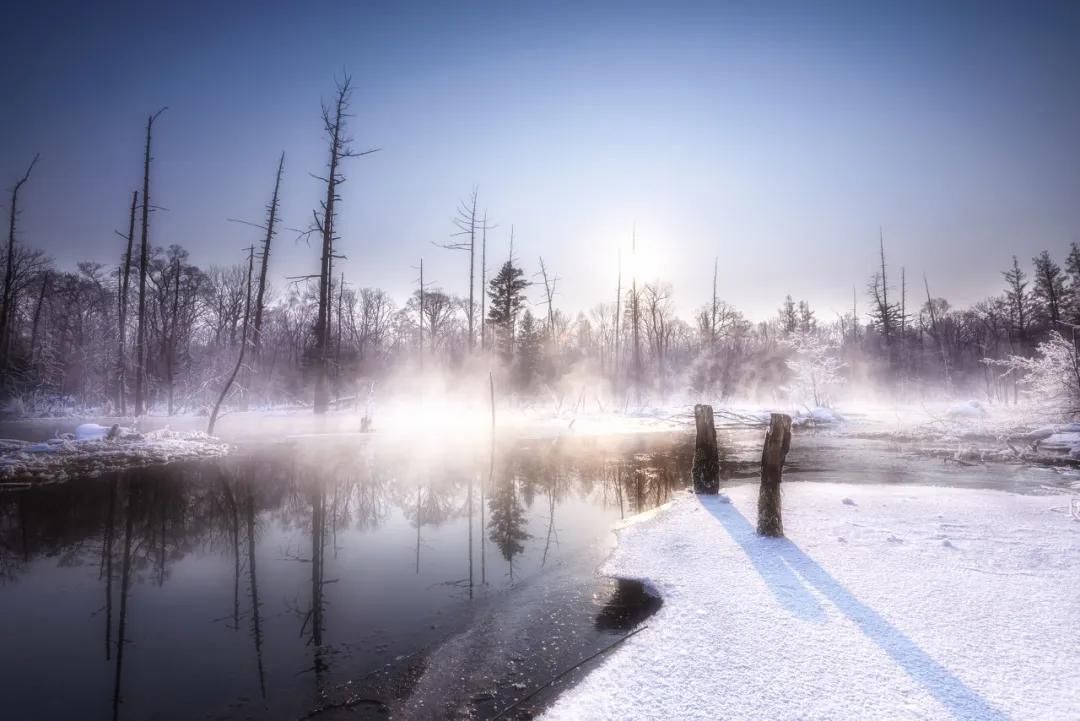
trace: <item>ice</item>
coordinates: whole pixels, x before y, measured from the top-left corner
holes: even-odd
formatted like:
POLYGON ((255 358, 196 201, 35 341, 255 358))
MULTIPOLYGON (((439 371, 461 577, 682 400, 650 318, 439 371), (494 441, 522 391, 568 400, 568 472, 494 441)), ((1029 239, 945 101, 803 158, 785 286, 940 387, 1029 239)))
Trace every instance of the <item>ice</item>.
POLYGON ((1080 624, 1080 524, 1068 513, 1070 495, 1023 496, 997 491, 905 486, 858 486, 859 514, 842 506, 853 486, 823 483, 792 483, 785 488, 784 521, 788 539, 768 539, 755 535, 756 485, 734 487, 726 499, 681 495, 662 511, 619 530, 619 544, 603 570, 607 574, 645 580, 665 601, 648 628, 615 649, 602 664, 556 702, 543 717, 549 721, 733 719, 851 719, 960 719, 970 721, 1075 720, 1080 706, 1080 647, 1070 635, 1080 624))

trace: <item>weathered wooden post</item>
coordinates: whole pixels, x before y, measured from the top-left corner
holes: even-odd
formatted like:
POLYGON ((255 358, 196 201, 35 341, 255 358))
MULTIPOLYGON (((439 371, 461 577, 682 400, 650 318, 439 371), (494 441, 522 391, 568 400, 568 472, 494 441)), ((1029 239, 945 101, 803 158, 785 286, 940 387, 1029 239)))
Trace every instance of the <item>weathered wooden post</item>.
POLYGON ((781 511, 781 485, 783 465, 790 446, 791 434, 791 416, 773 412, 763 446, 758 511, 757 533, 764 536, 779 537, 784 536, 781 511))
POLYGON ((719 486, 719 460, 712 405, 697 404, 694 408, 694 412, 696 428, 696 443, 692 471, 692 476, 695 493, 710 494, 718 494, 719 486))

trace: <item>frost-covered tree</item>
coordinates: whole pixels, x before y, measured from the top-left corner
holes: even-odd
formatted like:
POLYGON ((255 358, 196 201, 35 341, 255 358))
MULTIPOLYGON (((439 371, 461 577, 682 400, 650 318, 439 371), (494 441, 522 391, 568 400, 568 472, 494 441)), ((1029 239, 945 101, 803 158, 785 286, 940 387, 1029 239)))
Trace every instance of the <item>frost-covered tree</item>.
POLYGON ((787 360, 786 364, 792 376, 785 389, 793 401, 801 403, 812 401, 815 406, 829 405, 830 399, 830 391, 843 383, 844 379, 840 372, 846 364, 836 355, 836 346, 828 342, 819 334, 797 330, 788 342, 793 352, 792 357, 787 360))
POLYGON ((779 312, 779 322, 781 331, 786 337, 792 334, 798 329, 798 319, 795 302, 790 294, 785 297, 784 302, 779 312))
POLYGON ((1004 373, 1023 377, 1022 383, 1032 402, 1064 418, 1074 418, 1080 415, 1080 362, 1077 345, 1056 331, 1052 331, 1047 340, 1037 344, 1035 357, 1030 358, 1014 354, 1003 360, 993 361, 987 360, 988 364, 1004 369, 1004 373))

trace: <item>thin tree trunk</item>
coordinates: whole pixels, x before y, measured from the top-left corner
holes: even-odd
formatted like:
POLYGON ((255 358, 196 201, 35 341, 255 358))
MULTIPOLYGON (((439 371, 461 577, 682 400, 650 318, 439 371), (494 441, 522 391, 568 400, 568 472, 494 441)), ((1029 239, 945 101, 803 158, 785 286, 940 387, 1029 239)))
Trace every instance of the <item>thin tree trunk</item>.
POLYGON ((129 296, 129 286, 135 224, 136 211, 138 202, 138 190, 133 192, 130 210, 126 250, 120 276, 119 304, 118 313, 118 401, 121 415, 127 415, 126 376, 126 345, 127 311, 129 296))
POLYGON ((207 434, 212 436, 219 413, 222 404, 241 369, 247 344, 249 319, 251 306, 251 297, 254 254, 254 246, 249 248, 249 265, 247 279, 245 309, 241 343, 235 367, 223 388, 212 411, 208 424, 207 434))
POLYGON ((48 294, 51 276, 50 271, 45 271, 43 275, 41 287, 33 318, 32 324, 30 346, 30 356, 32 365, 37 362, 37 345, 39 334, 39 329, 42 310, 48 294))
POLYGON ((272 198, 267 210, 266 236, 264 238, 258 287, 256 295, 253 331, 253 353, 257 356, 260 352, 266 284, 268 272, 268 266, 271 250, 271 245, 275 232, 275 227, 279 205, 279 193, 285 155, 284 151, 280 156, 272 198))
POLYGON ((486 317, 485 315, 486 305, 485 301, 486 297, 486 232, 488 228, 487 217, 487 209, 485 211, 482 222, 482 243, 481 266, 481 279, 480 294, 481 304, 479 322, 480 320, 481 340, 481 351, 486 350, 486 317))
POLYGON ((18 197, 20 189, 28 180, 40 155, 36 154, 21 179, 17 181, 12 190, 10 210, 9 235, 2 298, 0 305, 0 351, 3 355, 4 363, 8 363, 11 347, 10 341, 14 304, 14 263, 16 243, 16 224, 18 212, 18 197))
POLYGON ((146 355, 146 283, 150 250, 149 235, 149 215, 150 209, 149 198, 152 133, 152 127, 155 120, 166 108, 163 108, 156 113, 148 117, 144 155, 144 169, 141 229, 141 246, 139 276, 139 315, 137 329, 135 415, 140 417, 145 411, 146 355))

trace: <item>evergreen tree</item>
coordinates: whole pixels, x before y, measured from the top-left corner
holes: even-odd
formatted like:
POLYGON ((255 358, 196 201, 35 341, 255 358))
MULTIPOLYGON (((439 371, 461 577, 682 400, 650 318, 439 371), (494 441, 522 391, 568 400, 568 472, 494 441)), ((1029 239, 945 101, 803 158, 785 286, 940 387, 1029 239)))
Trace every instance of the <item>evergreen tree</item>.
POLYGON ((1068 322, 1075 324, 1080 324, 1080 246, 1073 241, 1066 263, 1065 270, 1069 280, 1067 291, 1067 301, 1064 305, 1063 312, 1068 322))
POLYGON ((1044 251, 1033 259, 1034 269, 1034 281, 1033 296, 1039 305, 1039 309, 1048 325, 1055 326, 1062 318, 1062 305, 1065 298, 1065 292, 1064 275, 1060 267, 1051 258, 1048 251, 1044 251))
POLYGON ((785 297, 784 303, 780 311, 780 324, 781 330, 785 336, 789 335, 795 332, 798 326, 798 318, 796 312, 796 306, 790 294, 785 297))
POLYGON ((817 323, 814 312, 811 310, 807 301, 801 300, 798 305, 798 328, 801 333, 806 334, 813 333, 816 329, 817 323))
POLYGON ((518 388, 523 391, 531 390, 540 374, 542 364, 543 342, 543 330, 530 311, 526 309, 518 332, 517 349, 515 361, 515 372, 518 388))
POLYGON ((1009 314, 1010 328, 1010 337, 1022 343, 1026 337, 1028 325, 1030 321, 1030 307, 1031 299, 1029 294, 1027 277, 1019 265, 1017 257, 1013 256, 1012 268, 1002 273, 1007 285, 1005 296, 1009 314))
POLYGON ((488 320, 492 328, 496 346, 506 362, 512 361, 514 354, 514 343, 517 316, 524 302, 524 291, 529 285, 522 270, 507 260, 489 284, 488 294, 491 304, 488 314, 488 320))

